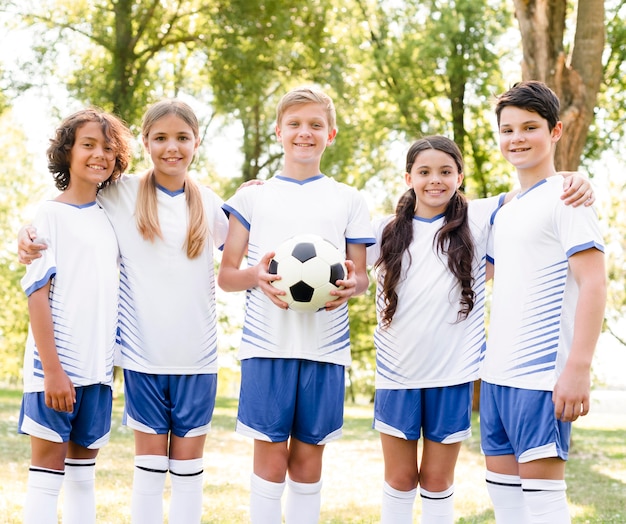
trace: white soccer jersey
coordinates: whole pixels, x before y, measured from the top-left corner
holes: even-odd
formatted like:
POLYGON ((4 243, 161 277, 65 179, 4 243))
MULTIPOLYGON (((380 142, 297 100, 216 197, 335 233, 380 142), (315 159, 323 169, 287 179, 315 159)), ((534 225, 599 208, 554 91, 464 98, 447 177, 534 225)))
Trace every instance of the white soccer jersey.
MULTIPOLYGON (((406 389, 439 387, 464 383, 477 379, 485 341, 484 319, 486 250, 491 216, 500 204, 501 196, 469 202, 468 214, 470 228, 474 243, 474 257, 473 266, 475 301, 473 309, 465 320, 457 322, 461 293, 460 284, 448 268, 446 256, 438 253, 434 238, 444 223, 443 213, 431 219, 413 218, 413 242, 403 256, 402 275, 396 290, 398 297, 397 309, 389 326, 377 325, 374 336, 377 363, 375 384, 377 389, 406 389)), ((376 222, 375 229, 377 243, 368 249, 368 264, 373 265, 379 257, 382 232, 392 216, 376 222)), ((377 270, 377 314, 380 322, 384 301, 382 294, 382 272, 377 270)))
POLYGON ((164 239, 157 238, 152 242, 144 240, 136 227, 135 208, 140 178, 136 176, 124 176, 121 180, 105 189, 99 197, 114 227, 119 243, 122 261, 121 266, 119 329, 120 355, 116 363, 126 369, 150 374, 192 374, 217 372, 217 346, 213 244, 222 247, 227 232, 228 220, 221 208, 222 200, 206 187, 200 187, 210 231, 210 237, 202 254, 193 260, 187 257, 184 245, 187 231, 187 205, 184 191, 172 193, 157 187, 159 222, 164 239))
POLYGON ((488 256, 493 257, 495 272, 488 342, 482 373, 483 380, 494 384, 527 389, 551 391, 567 359, 572 342, 574 315, 579 291, 568 267, 568 257, 586 249, 604 250, 602 236, 595 211, 591 208, 566 206, 561 199, 563 180, 562 176, 553 176, 540 182, 499 210, 494 219, 493 234, 493 249, 489 248, 488 256))
MULTIPOLYGON (((27 266, 21 285, 28 297, 51 280, 49 296, 57 352, 62 366, 74 385, 83 386, 101 383, 111 385, 112 378, 117 318, 119 274, 118 264, 119 260, 118 244, 113 229, 102 208, 94 202, 83 206, 76 206, 54 201, 47 201, 39 209, 33 224, 37 229, 38 236, 48 244, 48 249, 42 252, 42 256, 27 266)), ((44 391, 42 366, 32 332, 29 328, 24 360, 24 392, 44 391)))
MULTIPOLYGON (((263 184, 242 188, 225 204, 224 209, 235 216, 249 231, 248 265, 253 266, 268 252, 273 251, 285 240, 297 234, 316 234, 328 240, 345 253, 346 243, 370 244, 374 242, 368 210, 363 197, 357 190, 323 175, 302 181, 276 176, 263 184)), ((347 304, 334 310, 305 313, 277 308, 258 287, 247 291, 243 334, 239 352, 240 359, 256 357, 281 358, 296 358, 347 365, 351 362, 347 304)))

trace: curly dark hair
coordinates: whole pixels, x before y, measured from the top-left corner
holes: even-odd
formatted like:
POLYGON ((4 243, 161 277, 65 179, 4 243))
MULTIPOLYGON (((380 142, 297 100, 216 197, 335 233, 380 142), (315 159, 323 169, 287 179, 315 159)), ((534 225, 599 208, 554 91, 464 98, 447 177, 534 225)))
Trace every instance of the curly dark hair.
POLYGON ((62 191, 66 190, 70 181, 70 153, 75 141, 77 129, 90 122, 95 122, 99 124, 108 143, 116 154, 115 164, 112 175, 106 180, 100 184, 98 189, 105 187, 119 178, 129 165, 131 154, 131 134, 125 123, 119 118, 98 108, 87 108, 76 112, 64 119, 56 130, 47 150, 48 169, 53 176, 57 188, 62 191))
MULTIPOLYGON (((475 297, 473 286, 472 266, 474 255, 474 244, 468 221, 468 202, 464 195, 457 190, 446 207, 443 225, 434 239, 438 251, 447 256, 448 268, 458 279, 461 289, 460 309, 457 316, 457 322, 465 319, 474 307, 475 297)), ((385 305, 382 315, 382 322, 385 327, 390 324, 397 309, 398 296, 396 289, 401 276, 403 253, 407 251, 413 239, 413 220, 416 204, 416 195, 412 187, 400 197, 394 218, 385 226, 382 235, 380 256, 374 266, 383 271, 382 293, 385 305)), ((429 136, 414 142, 407 153, 406 172, 410 172, 413 164, 419 153, 428 149, 435 149, 443 152, 452 157, 460 173, 464 172, 462 155, 457 145, 451 140, 442 136, 429 136)))

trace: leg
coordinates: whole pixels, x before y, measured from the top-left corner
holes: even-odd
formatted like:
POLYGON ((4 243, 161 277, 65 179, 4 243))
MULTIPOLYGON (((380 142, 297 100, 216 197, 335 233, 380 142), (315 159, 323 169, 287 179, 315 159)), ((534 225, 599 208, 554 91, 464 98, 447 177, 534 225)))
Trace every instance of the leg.
POLYGON ((253 473, 251 479, 251 489, 250 516, 252 524, 280 524, 282 520, 281 498, 284 490, 288 459, 288 453, 287 441, 274 443, 255 439, 254 443, 253 466, 253 473))
POLYGON ((527 508, 523 496, 518 465, 514 455, 499 455, 497 456, 486 456, 486 479, 488 492, 492 501, 497 524, 526 524, 530 522, 527 508))
POLYGON ((420 491, 422 502, 422 524, 452 524, 454 520, 454 473, 457 460, 461 447, 461 442, 444 444, 424 438, 424 445, 419 475, 420 491))
POLYGON ((203 473, 203 454, 206 435, 201 435, 194 437, 180 437, 172 435, 170 440, 169 461, 169 466, 172 492, 169 519, 170 524, 189 524, 200 523, 202 515, 203 473))
POLYGON ((381 433, 381 439, 385 468, 385 479, 381 512, 381 524, 411 524, 413 520, 413 508, 419 476, 417 463, 418 457, 417 440, 407 440, 397 437, 381 433))
POLYGON ((58 498, 64 478, 64 462, 68 447, 68 443, 57 443, 31 436, 31 465, 29 471, 25 504, 24 509, 24 524, 57 524, 58 520, 57 513, 58 498))
POLYGON ((321 504, 322 472, 322 459, 325 446, 305 443, 292 437, 289 446, 288 471, 289 477, 287 482, 288 490, 286 509, 286 523, 311 524, 316 524, 319 520, 321 504))
POLYGON ((546 458, 519 464, 523 495, 530 514, 530 523, 535 524, 570 524, 571 520, 566 495, 566 484, 564 479, 566 462, 558 458, 546 458))
POLYGON ((98 449, 90 449, 69 441, 67 457, 65 461, 65 470, 63 514, 63 524, 87 524, 96 522, 95 481, 95 466, 98 449))
POLYGON ((169 467, 168 458, 168 434, 150 434, 135 430, 135 462, 131 510, 131 523, 136 524, 151 524, 163 522, 163 493, 166 476, 169 467))

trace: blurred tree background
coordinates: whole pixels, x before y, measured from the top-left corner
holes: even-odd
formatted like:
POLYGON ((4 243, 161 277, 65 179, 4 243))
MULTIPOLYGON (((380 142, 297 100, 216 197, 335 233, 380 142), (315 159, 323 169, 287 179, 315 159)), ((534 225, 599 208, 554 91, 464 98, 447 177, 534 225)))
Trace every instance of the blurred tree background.
MULTIPOLYGON (((464 152, 466 163, 465 189, 470 197, 488 196, 510 189, 514 182, 499 153, 493 115, 494 97, 519 80, 533 78, 545 81, 561 96, 566 132, 556 156, 560 169, 580 170, 595 178, 599 212, 606 227, 611 288, 606 328, 622 341, 626 338, 621 320, 626 309, 624 243, 626 235, 624 163, 619 154, 624 146, 626 23, 626 0, 553 1, 433 0, 0 0, 0 42, 5 50, 0 58, 0 140, 4 153, 0 162, 0 289, 3 304, 0 331, 1 381, 18 383, 27 322, 26 301, 18 283, 24 270, 16 262, 15 237, 20 224, 29 219, 29 206, 40 201, 42 188, 52 186, 42 165, 47 139, 60 117, 83 105, 96 105, 119 114, 137 134, 146 105, 164 97, 181 97, 191 104, 200 116, 204 135, 200 158, 195 166, 198 177, 226 198, 245 180, 270 177, 280 168, 281 150, 274 137, 275 105, 282 94, 292 86, 314 82, 334 97, 338 113, 339 137, 323 158, 323 172, 365 191, 373 216, 391 212, 403 186, 404 155, 412 139, 436 132, 453 138, 464 152), (29 106, 29 100, 38 100, 35 113, 29 106)), ((374 356, 372 336, 375 321, 373 287, 367 295, 354 299, 351 307, 355 364, 349 372, 350 396, 372 396, 374 356)), ((231 357, 237 344, 237 315, 222 314, 220 320, 225 334, 222 351, 231 357)), ((133 170, 142 169, 144 161, 138 146, 133 170)))

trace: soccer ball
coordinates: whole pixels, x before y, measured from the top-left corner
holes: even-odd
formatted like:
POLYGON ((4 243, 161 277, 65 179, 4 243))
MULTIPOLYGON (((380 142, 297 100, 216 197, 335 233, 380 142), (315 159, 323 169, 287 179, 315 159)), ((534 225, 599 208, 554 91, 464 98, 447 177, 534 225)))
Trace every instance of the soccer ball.
POLYGON ((309 234, 294 236, 283 243, 275 250, 275 255, 269 266, 269 273, 279 275, 282 279, 271 282, 275 287, 286 292, 280 299, 288 303, 290 309, 302 312, 314 312, 324 307, 325 303, 339 298, 329 294, 331 290, 339 289, 334 283, 345 278, 347 273, 342 252, 328 241, 319 236, 309 234))

